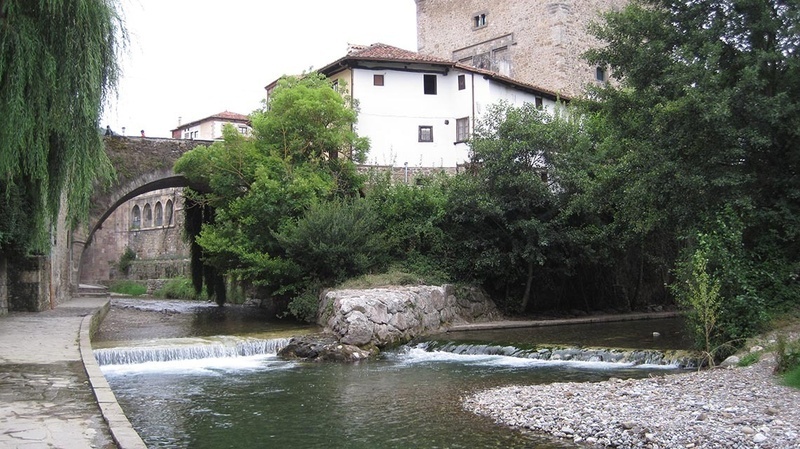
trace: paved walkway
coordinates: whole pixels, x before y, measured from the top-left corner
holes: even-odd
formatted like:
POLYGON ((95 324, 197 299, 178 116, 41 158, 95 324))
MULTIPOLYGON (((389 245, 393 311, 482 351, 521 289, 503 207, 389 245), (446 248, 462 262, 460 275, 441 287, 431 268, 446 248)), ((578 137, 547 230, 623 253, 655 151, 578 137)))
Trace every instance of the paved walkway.
POLYGON ((72 449, 91 448, 109 449, 114 448, 137 449, 146 447, 121 411, 91 352, 89 337, 94 317, 102 316, 108 308, 109 298, 74 298, 52 310, 36 313, 14 312, 0 318, 0 448, 19 448, 23 449, 56 448, 72 449))

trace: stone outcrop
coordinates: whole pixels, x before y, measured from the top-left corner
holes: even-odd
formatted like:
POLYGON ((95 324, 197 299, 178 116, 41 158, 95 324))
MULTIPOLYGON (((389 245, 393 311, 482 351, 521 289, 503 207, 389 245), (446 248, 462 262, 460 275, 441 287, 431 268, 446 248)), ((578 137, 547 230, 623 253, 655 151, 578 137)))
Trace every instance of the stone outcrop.
POLYGON ((292 338, 288 344, 278 352, 278 356, 287 359, 302 359, 310 361, 337 362, 356 362, 364 360, 378 353, 377 349, 366 350, 353 345, 343 344, 334 336, 329 334, 315 334, 305 336, 292 338))
POLYGON ((381 348, 405 343, 417 337, 444 331, 449 325, 498 319, 500 315, 494 303, 484 294, 474 289, 461 289, 457 292, 453 285, 438 286, 412 286, 379 288, 359 290, 330 290, 322 294, 318 323, 328 332, 338 337, 340 343, 362 347, 375 346, 381 348))

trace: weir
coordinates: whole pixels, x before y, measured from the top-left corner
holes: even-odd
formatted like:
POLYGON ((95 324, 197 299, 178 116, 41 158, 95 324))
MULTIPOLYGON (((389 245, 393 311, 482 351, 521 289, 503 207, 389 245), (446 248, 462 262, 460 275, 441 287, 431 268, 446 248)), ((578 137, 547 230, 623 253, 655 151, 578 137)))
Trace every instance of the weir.
POLYGON ((507 345, 472 343, 433 340, 417 344, 413 347, 429 352, 444 352, 462 355, 495 355, 544 361, 563 362, 596 362, 635 365, 662 366, 668 368, 690 368, 697 367, 698 361, 689 352, 681 350, 646 350, 607 348, 593 348, 537 345, 533 347, 520 347, 512 345, 507 345))
POLYGON ((246 357, 262 355, 274 355, 289 342, 290 338, 262 339, 245 337, 223 336, 216 337, 161 340, 152 345, 98 349, 93 351, 100 366, 138 364, 150 362, 166 362, 184 360, 193 360, 217 358, 225 358, 246 357))

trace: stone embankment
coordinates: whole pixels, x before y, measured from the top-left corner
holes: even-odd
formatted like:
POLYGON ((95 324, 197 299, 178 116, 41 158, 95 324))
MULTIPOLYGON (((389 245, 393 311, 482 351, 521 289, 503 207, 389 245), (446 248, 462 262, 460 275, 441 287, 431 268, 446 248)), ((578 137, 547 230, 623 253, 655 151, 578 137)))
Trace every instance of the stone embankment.
POLYGON ((631 380, 612 379, 596 383, 560 383, 530 386, 511 386, 479 392, 464 399, 463 404, 466 409, 492 418, 499 423, 531 431, 548 433, 590 447, 641 448, 661 449, 678 448, 800 448, 800 391, 779 384, 779 380, 773 375, 774 361, 771 356, 749 367, 733 367, 631 380))
POLYGON ((322 294, 317 322, 325 329, 323 334, 295 338, 278 354, 283 357, 313 360, 355 362, 376 354, 383 348, 403 344, 422 336, 442 332, 452 325, 500 319, 500 315, 493 301, 479 291, 472 289, 457 290, 451 285, 438 286, 405 286, 365 289, 328 290, 322 294))
POLYGON ((374 346, 381 347, 403 344, 417 337, 444 331, 448 326, 454 324, 498 319, 500 315, 492 301, 479 291, 470 289, 457 290, 451 285, 438 286, 413 286, 356 290, 333 290, 325 292, 321 302, 319 324, 338 337, 340 342, 358 346, 374 346))

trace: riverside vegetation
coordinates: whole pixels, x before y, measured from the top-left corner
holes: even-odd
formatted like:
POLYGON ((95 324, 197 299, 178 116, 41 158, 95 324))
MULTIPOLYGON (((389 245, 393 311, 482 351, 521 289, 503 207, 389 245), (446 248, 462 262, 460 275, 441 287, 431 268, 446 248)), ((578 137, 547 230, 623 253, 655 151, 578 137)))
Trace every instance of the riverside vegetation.
POLYGON ((577 99, 551 113, 529 106, 494 105, 482 116, 471 138, 472 158, 469 168, 453 177, 434 176, 410 185, 392 183, 378 175, 358 176, 354 164, 362 161, 369 143, 352 132, 358 109, 317 74, 283 78, 264 107, 252 114, 254 136, 248 139, 228 128, 224 141, 186 153, 176 164, 176 170, 207 190, 194 193, 186 209, 188 233, 192 236, 194 285, 225 302, 225 282, 242 285, 257 296, 284 299, 297 319, 313 319, 320 289, 362 275, 394 268, 423 277, 482 286, 507 314, 527 314, 543 310, 626 311, 678 306, 687 310, 700 347, 714 363, 733 352, 775 316, 800 304, 800 199, 798 133, 800 126, 800 63, 797 4, 727 0, 720 2, 652 1, 637 1, 602 18, 592 30, 606 44, 585 55, 591 64, 612 69, 614 81, 594 87, 586 98, 577 99))

